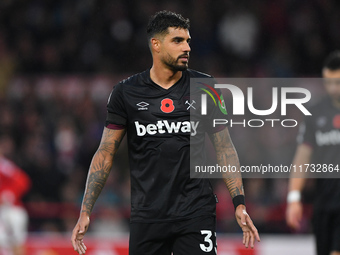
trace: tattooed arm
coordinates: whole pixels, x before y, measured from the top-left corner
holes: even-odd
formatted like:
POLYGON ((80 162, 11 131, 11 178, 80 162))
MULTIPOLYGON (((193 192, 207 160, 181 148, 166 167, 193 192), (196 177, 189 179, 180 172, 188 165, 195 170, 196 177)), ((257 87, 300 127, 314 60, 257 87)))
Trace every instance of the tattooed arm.
POLYGON ((223 173, 223 179, 226 184, 230 194, 232 198, 238 195, 244 195, 244 193, 241 173, 239 172, 240 166, 238 156, 230 137, 227 127, 225 129, 219 132, 212 134, 211 138, 216 151, 218 165, 223 166, 236 166, 237 171, 228 173, 229 172, 223 173))
MULTIPOLYGON (((232 198, 233 198, 239 195, 244 195, 244 192, 242 178, 240 170, 240 165, 237 153, 235 149, 231 139, 227 127, 225 129, 219 132, 212 134, 210 137, 215 148, 217 157, 217 164, 220 166, 236 166, 236 172, 227 172, 223 173, 223 179, 227 187, 232 198)), ((260 238, 258 232, 251 219, 247 213, 244 205, 241 204, 236 207, 235 213, 235 217, 243 232, 243 243, 247 249, 250 242, 251 249, 252 247, 253 249, 255 240, 260 241, 260 238)))
POLYGON ((104 186, 109 175, 111 169, 114 156, 125 133, 125 129, 119 130, 115 130, 109 129, 105 127, 103 133, 101 141, 98 149, 93 157, 90 167, 86 183, 86 186, 83 201, 81 207, 81 211, 80 216, 72 234, 71 240, 74 250, 80 254, 84 254, 86 250, 86 247, 83 242, 83 238, 88 228, 90 221, 90 215, 93 209, 95 203, 104 186))
POLYGON ((101 141, 99 147, 96 152, 92 160, 90 167, 86 184, 85 192, 83 200, 81 209, 81 213, 84 213, 90 216, 94 205, 105 184, 108 177, 111 169, 114 156, 126 131, 124 130, 112 130, 105 127, 103 133, 101 141))

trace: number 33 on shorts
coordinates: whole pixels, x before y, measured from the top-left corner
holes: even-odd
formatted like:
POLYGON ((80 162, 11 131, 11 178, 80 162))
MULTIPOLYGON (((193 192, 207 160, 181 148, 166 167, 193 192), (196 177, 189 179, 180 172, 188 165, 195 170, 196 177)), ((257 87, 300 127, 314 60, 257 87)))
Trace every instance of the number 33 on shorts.
MULTIPOLYGON (((214 247, 215 253, 216 255, 217 253, 217 245, 215 242, 215 248, 213 242, 211 238, 212 238, 212 231, 210 230, 201 230, 201 233, 204 237, 204 243, 201 243, 200 246, 201 250, 208 253, 209 252, 211 252, 214 247)), ((216 232, 214 232, 215 238, 216 240, 216 232)))

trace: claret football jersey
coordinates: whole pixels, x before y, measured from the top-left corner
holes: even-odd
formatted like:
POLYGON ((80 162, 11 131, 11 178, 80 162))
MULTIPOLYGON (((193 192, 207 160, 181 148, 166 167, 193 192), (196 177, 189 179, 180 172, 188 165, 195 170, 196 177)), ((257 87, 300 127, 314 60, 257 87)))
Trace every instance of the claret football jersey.
MULTIPOLYGON (((190 99, 190 78, 207 78, 211 76, 189 69, 183 72, 180 80, 168 89, 163 88, 153 82, 150 77, 150 69, 132 76, 114 86, 107 105, 107 114, 106 127, 115 129, 126 128, 127 135, 131 184, 131 221, 148 222, 175 221, 205 215, 214 215, 216 202, 209 179, 190 178, 190 136, 203 131, 203 123, 195 122, 190 120, 190 111, 198 108, 197 104, 190 99)), ((216 109, 216 115, 221 114, 216 109)), ((214 117, 210 113, 209 118, 214 117)))

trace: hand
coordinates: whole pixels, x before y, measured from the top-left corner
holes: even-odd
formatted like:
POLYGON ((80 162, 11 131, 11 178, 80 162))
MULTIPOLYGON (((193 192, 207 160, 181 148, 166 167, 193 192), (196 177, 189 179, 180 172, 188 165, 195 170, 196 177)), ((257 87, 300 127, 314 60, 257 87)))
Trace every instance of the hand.
POLYGON ((260 242, 260 238, 258 232, 246 210, 244 205, 240 205, 236 207, 235 215, 236 219, 243 232, 243 243, 247 249, 250 241, 250 248, 254 248, 255 239, 259 242, 260 242))
POLYGON ((88 215, 84 213, 82 213, 78 220, 77 224, 76 225, 73 230, 71 240, 74 250, 78 252, 81 255, 86 253, 87 248, 83 242, 83 240, 84 236, 87 231, 90 221, 90 219, 88 215))
POLYGON ((303 207, 301 202, 299 201, 295 202, 288 203, 286 211, 286 221, 288 225, 289 226, 294 229, 296 230, 300 228, 303 211, 303 207))

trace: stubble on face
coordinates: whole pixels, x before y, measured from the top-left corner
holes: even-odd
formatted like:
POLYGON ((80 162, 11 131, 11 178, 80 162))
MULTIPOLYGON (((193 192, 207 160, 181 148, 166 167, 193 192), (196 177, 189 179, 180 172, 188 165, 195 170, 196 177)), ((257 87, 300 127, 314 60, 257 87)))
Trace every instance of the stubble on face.
POLYGON ((169 67, 170 70, 175 71, 184 71, 188 69, 189 55, 190 54, 184 53, 186 54, 182 54, 176 58, 172 57, 168 52, 167 55, 167 56, 162 59, 162 63, 169 67), (185 58, 188 60, 186 61, 181 63, 182 60, 180 59, 185 58))

